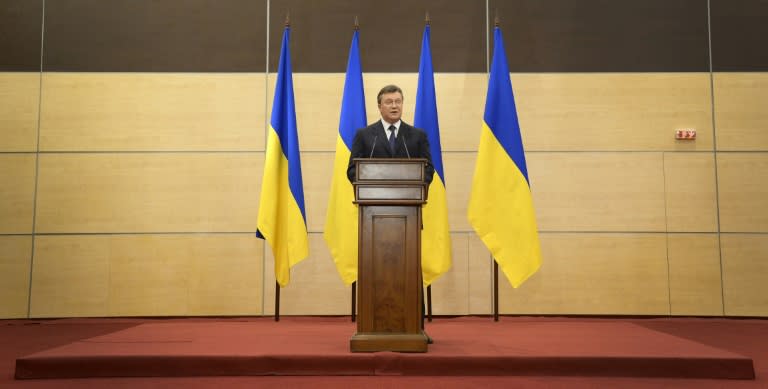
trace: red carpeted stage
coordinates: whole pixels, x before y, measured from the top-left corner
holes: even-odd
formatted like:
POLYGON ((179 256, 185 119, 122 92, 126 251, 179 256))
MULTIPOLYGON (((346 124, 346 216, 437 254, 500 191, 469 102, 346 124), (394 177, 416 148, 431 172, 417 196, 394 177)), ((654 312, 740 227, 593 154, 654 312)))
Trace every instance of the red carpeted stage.
POLYGON ((426 354, 385 353, 350 353, 349 340, 356 327, 347 317, 283 317, 280 323, 266 317, 253 319, 187 320, 149 320, 137 325, 103 335, 87 338, 17 358, 15 374, 17 379, 46 378, 301 375, 339 376, 343 375, 462 376, 553 376, 662 377, 723 379, 755 379, 752 359, 729 351, 621 320, 527 320, 523 319, 495 322, 483 317, 441 318, 427 325, 427 331, 435 340, 426 354))

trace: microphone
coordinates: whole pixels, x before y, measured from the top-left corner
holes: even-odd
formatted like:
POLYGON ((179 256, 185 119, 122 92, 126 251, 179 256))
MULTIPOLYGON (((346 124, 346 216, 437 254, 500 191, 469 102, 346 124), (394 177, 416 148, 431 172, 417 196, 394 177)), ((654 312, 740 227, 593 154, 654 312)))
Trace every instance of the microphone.
POLYGON ((405 133, 403 133, 402 136, 403 142, 407 155, 407 156, 410 160, 411 157, 409 151, 407 147, 405 135, 405 133))
POLYGON ((377 139, 378 135, 376 135, 374 139, 374 140, 371 151, 369 157, 371 159, 374 152, 377 139))

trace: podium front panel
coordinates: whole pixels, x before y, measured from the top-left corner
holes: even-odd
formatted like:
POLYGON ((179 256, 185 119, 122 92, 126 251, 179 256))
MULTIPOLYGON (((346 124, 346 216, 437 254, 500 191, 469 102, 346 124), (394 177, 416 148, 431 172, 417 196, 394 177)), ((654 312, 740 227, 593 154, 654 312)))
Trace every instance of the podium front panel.
POLYGON ((396 200, 405 201, 412 200, 421 201, 425 199, 424 186, 420 184, 421 185, 405 185, 399 186, 391 185, 387 186, 373 185, 357 185, 356 188, 358 201, 373 200, 396 200))
POLYGON ((363 333, 411 333, 420 331, 420 311, 421 305, 420 296, 412 291, 420 291, 418 270, 420 245, 417 238, 420 221, 419 208, 404 206, 368 206, 362 213, 361 247, 365 248, 361 255, 359 278, 360 283, 370 285, 370 292, 360 296, 359 330, 363 333))
POLYGON ((405 316, 406 298, 407 294, 405 286, 407 270, 407 247, 409 243, 407 239, 408 217, 413 215, 395 214, 391 215, 379 214, 371 214, 370 247, 375 249, 370 251, 373 279, 372 305, 381 308, 373 313, 372 332, 383 333, 387 332, 406 333, 405 316))

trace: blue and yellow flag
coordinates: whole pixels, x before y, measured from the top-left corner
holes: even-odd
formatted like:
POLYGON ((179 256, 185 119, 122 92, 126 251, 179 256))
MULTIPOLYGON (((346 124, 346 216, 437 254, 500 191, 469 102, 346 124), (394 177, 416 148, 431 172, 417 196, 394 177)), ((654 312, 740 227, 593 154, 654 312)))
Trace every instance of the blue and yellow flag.
POLYGON ((308 256, 308 240, 300 158, 289 47, 290 28, 286 27, 284 31, 278 73, 266 150, 265 164, 260 197, 257 227, 257 236, 266 240, 272 249, 275 259, 275 277, 281 287, 286 287, 290 280, 290 268, 308 256))
POLYGON ((349 55, 341 109, 339 132, 337 139, 333 174, 324 230, 323 234, 337 268, 339 274, 345 284, 350 284, 357 280, 358 250, 358 208, 353 204, 354 194, 352 185, 349 181, 346 174, 352 146, 356 130, 366 126, 366 110, 358 41, 359 37, 359 31, 355 30, 353 36, 349 55))
POLYGON ((423 210, 422 250, 422 265, 423 281, 425 285, 429 285, 439 277, 450 269, 452 260, 451 255, 451 243, 448 223, 445 173, 443 168, 441 147, 430 43, 430 26, 426 25, 424 30, 422 43, 414 119, 414 126, 425 131, 429 140, 431 156, 435 171, 435 175, 429 189, 428 202, 423 210))
POLYGON ((541 255, 535 215, 520 130, 501 30, 497 26, 494 31, 494 47, 483 123, 468 209, 469 222, 491 253, 513 287, 517 287, 538 270, 541 264, 541 255))

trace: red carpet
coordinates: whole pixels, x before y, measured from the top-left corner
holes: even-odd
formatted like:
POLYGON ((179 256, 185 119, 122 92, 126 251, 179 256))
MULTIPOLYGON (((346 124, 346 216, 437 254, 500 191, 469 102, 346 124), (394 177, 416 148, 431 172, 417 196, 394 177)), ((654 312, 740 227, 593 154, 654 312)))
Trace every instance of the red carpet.
POLYGON ((584 320, 491 322, 488 318, 467 317, 437 320, 427 325, 427 331, 436 341, 425 354, 373 353, 349 353, 349 339, 356 327, 347 317, 325 318, 284 318, 280 323, 265 318, 242 321, 224 320, 179 320, 151 322, 99 336, 83 339, 16 359, 16 378, 143 377, 277 375, 402 375, 407 376, 472 375, 653 377, 754 379, 755 374, 752 359, 718 348, 628 322, 584 320))

